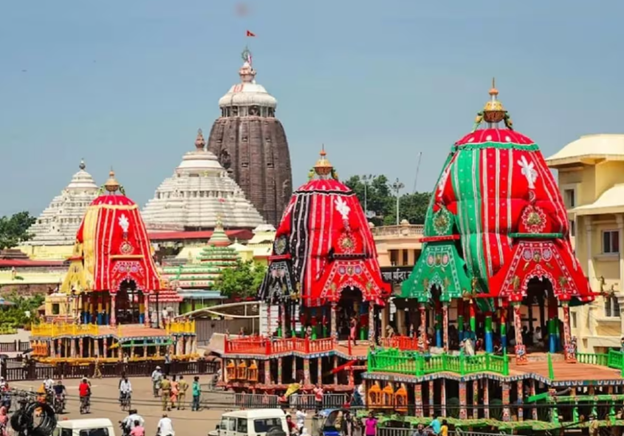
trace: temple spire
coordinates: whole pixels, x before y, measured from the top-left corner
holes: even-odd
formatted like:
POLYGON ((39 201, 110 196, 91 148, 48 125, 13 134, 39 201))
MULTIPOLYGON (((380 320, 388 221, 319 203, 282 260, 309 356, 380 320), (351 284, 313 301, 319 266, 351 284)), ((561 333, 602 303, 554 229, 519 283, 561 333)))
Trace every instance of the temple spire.
POLYGON ((84 171, 86 169, 86 165, 84 159, 85 158, 82 158, 80 163, 79 165, 79 169, 84 171))

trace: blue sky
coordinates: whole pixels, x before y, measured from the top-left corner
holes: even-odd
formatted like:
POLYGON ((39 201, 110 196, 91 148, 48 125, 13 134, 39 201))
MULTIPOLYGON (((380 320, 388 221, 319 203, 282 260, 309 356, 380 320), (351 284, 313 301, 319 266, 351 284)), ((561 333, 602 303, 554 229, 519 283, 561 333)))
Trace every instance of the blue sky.
POLYGON ((620 0, 594 2, 571 0, 486 1, 351 0, 331 1, 267 0, 246 2, 247 15, 237 14, 238 1, 220 0, 28 0, 1 0, 0 7, 0 179, 0 215, 25 210, 38 214, 67 183, 83 156, 97 183, 103 183, 111 164, 130 197, 143 206, 164 178, 170 176, 184 153, 192 148, 197 127, 208 132, 219 112, 217 101, 237 80, 241 49, 249 42, 260 82, 279 100, 277 115, 285 126, 290 145, 295 187, 304 182, 323 142, 341 177, 369 173, 401 178, 409 190, 413 188, 419 151, 424 154, 417 189, 431 190, 450 145, 470 130, 475 115, 487 100, 491 77, 496 76, 502 102, 512 115, 516 129, 537 141, 547 156, 584 133, 623 132, 623 87, 624 3, 620 0), (258 34, 256 39, 245 39, 246 28, 258 34))

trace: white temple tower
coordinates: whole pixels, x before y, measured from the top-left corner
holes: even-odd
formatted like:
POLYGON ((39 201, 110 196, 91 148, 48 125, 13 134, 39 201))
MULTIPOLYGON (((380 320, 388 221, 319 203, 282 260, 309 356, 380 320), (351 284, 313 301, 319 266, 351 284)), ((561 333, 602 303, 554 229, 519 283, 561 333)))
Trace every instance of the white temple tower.
POLYGON ((22 244, 29 249, 23 250, 33 257, 52 258, 64 259, 65 254, 63 249, 45 247, 70 247, 67 254, 71 254, 71 248, 75 242, 76 234, 89 204, 97 197, 99 188, 91 175, 87 172, 85 162, 81 161, 78 172, 74 174, 69 184, 62 191, 60 195, 55 196, 47 208, 43 211, 28 231, 35 236, 22 244))
POLYGON ((215 155, 205 149, 205 140, 200 129, 195 142, 196 149, 185 154, 180 164, 175 170, 173 176, 165 179, 157 189, 154 198, 148 201, 142 212, 143 218, 149 231, 192 231, 214 229, 220 216, 224 228, 252 229, 263 223, 261 215, 246 197, 243 191, 228 174, 218 161, 215 155))

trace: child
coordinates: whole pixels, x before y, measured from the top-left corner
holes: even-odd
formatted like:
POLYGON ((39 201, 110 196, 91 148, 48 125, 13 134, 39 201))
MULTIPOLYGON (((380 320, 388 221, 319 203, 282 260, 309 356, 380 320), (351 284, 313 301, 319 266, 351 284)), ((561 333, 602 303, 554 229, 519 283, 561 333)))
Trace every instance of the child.
POLYGON ((145 430, 143 426, 142 428, 140 421, 135 419, 134 423, 134 427, 130 432, 130 436, 145 436, 145 430))

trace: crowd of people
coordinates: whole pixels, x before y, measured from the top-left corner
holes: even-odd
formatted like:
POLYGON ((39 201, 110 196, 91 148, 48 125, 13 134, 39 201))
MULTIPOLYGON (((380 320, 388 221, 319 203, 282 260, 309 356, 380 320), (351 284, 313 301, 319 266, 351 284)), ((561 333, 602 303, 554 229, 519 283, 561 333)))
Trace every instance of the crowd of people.
POLYGON ((151 375, 153 390, 153 394, 155 398, 161 398, 162 411, 170 411, 174 409, 180 410, 184 410, 186 406, 187 394, 190 387, 192 396, 191 411, 199 411, 200 403, 201 388, 199 382, 199 377, 195 376, 191 387, 181 374, 178 376, 174 375, 169 378, 168 374, 163 372, 158 365, 151 375))

